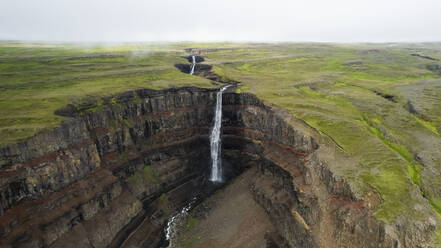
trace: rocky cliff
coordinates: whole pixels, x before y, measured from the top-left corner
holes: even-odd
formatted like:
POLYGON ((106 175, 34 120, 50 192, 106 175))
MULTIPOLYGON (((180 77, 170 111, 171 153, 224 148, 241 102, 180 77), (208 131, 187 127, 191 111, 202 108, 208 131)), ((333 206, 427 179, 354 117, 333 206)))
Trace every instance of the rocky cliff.
MULTIPOLYGON (((69 117, 59 128, 39 134, 24 142, 3 148, 0 152, 0 247, 158 247, 163 240, 163 230, 168 218, 195 197, 202 200, 212 189, 206 178, 209 172, 210 160, 208 136, 213 119, 216 90, 189 87, 159 91, 141 90, 103 99, 92 105, 80 107, 68 106, 58 112, 69 117)), ((286 122, 280 113, 250 94, 225 93, 223 100, 223 157, 227 179, 231 178, 251 167, 258 167, 259 173, 249 190, 258 204, 262 206, 281 237, 280 246, 301 247, 425 247, 435 224, 409 231, 387 230, 388 226, 372 217, 372 213, 381 201, 373 191, 359 197, 344 180, 335 176, 320 155, 323 150, 314 139, 286 122)))

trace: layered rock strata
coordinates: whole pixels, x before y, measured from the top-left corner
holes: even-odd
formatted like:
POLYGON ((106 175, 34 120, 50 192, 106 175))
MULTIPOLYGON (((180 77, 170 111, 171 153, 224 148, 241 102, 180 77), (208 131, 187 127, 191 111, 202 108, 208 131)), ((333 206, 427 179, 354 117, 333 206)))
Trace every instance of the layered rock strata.
MULTIPOLYGON (((116 98, 107 98, 94 105, 81 109, 70 106, 58 112, 69 117, 59 128, 39 134, 25 142, 2 148, 0 152, 0 247, 158 247, 163 241, 164 227, 168 218, 195 197, 201 199, 212 191, 207 180, 210 168, 209 133, 213 121, 216 90, 195 88, 191 87, 158 91, 146 90, 125 93, 116 98)), ((287 123, 278 113, 251 94, 223 93, 223 164, 229 179, 251 167, 258 167, 259 173, 250 189, 256 202, 262 206, 281 238, 281 242, 292 247, 398 247, 412 247, 417 242, 425 242, 426 236, 419 234, 420 240, 395 232, 387 232, 383 223, 372 217, 373 205, 364 198, 358 198, 344 181, 335 177, 324 161, 318 157, 320 148, 316 141, 287 123)))

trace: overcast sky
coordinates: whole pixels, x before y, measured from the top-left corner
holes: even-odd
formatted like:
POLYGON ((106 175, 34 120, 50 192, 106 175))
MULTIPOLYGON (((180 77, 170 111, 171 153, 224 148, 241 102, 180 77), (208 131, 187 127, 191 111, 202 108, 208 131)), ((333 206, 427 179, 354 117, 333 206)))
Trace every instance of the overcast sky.
POLYGON ((353 42, 366 41, 375 42, 398 41, 441 41, 441 0, 269 0, 265 1, 257 0, 0 0, 0 40, 112 42, 133 41, 320 41, 353 42))

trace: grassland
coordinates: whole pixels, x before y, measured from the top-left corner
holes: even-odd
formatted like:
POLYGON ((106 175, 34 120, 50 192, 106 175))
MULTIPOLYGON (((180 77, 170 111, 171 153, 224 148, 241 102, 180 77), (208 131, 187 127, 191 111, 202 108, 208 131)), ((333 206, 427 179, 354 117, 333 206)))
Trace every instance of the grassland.
POLYGON ((352 157, 358 159, 358 164, 339 168, 340 174, 355 184, 368 185, 376 189, 383 199, 383 203, 375 214, 377 218, 389 223, 399 216, 405 215, 416 220, 424 218, 418 207, 416 194, 420 194, 430 201, 434 210, 441 214, 439 173, 441 169, 441 140, 439 135, 441 131, 441 79, 438 72, 428 69, 431 65, 440 63, 441 55, 441 45, 429 44, 412 45, 408 44, 363 44, 351 45, 329 44, 281 44, 275 47, 235 50, 228 54, 221 51, 206 53, 208 61, 233 61, 233 63, 219 63, 214 70, 222 76, 241 82, 240 92, 251 91, 261 98, 284 108, 297 117, 304 120, 323 134, 330 137, 352 157), (430 56, 436 60, 430 60, 410 55, 415 53, 430 56), (405 106, 410 102, 417 110, 412 113, 405 106))
POLYGON ((441 63, 441 44, 304 44, 300 43, 260 44, 206 44, 184 43, 156 44, 130 44, 82 47, 75 45, 2 43, 0 49, 0 146, 22 140, 42 130, 58 125, 62 118, 53 114, 54 110, 68 103, 78 104, 86 98, 107 95, 140 88, 166 88, 174 86, 193 85, 204 87, 213 87, 208 80, 179 72, 173 65, 186 62, 181 56, 186 55, 185 49, 198 48, 217 74, 241 83, 238 91, 255 93, 260 98, 284 108, 316 129, 322 134, 332 138, 349 155, 357 160, 357 164, 336 169, 341 175, 355 184, 372 187, 381 194, 383 203, 376 213, 376 217, 386 222, 391 222, 398 216, 406 215, 416 220, 424 217, 417 209, 419 203, 414 194, 423 196, 428 199, 434 210, 441 214, 441 137, 441 70, 437 69, 441 63), (425 59, 411 54, 418 54, 431 57, 436 60, 425 59))
POLYGON ((174 68, 174 63, 186 63, 185 59, 180 57, 185 54, 182 48, 178 50, 172 47, 152 44, 86 47, 81 47, 74 45, 53 45, 9 43, 0 44, 0 145, 5 145, 25 139, 45 129, 54 127, 60 123, 62 117, 54 115, 55 110, 69 103, 78 104, 90 96, 98 97, 141 88, 148 88, 159 89, 177 86, 192 85, 203 87, 211 87, 210 83, 205 79, 184 74, 174 68))

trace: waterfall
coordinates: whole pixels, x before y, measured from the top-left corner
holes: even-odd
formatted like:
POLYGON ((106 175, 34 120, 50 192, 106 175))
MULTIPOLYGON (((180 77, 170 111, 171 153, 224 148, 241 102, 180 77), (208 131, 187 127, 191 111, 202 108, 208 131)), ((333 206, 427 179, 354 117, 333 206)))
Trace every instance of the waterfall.
POLYGON ((215 119, 214 124, 210 138, 212 164, 212 166, 210 181, 217 182, 222 182, 223 178, 222 177, 222 172, 221 149, 221 138, 220 136, 221 132, 222 110, 222 92, 230 86, 228 85, 221 88, 217 93, 216 98, 216 102, 215 119))
POLYGON ((193 75, 194 73, 194 71, 196 63, 196 59, 194 55, 192 55, 192 63, 190 73, 190 75, 193 75))

